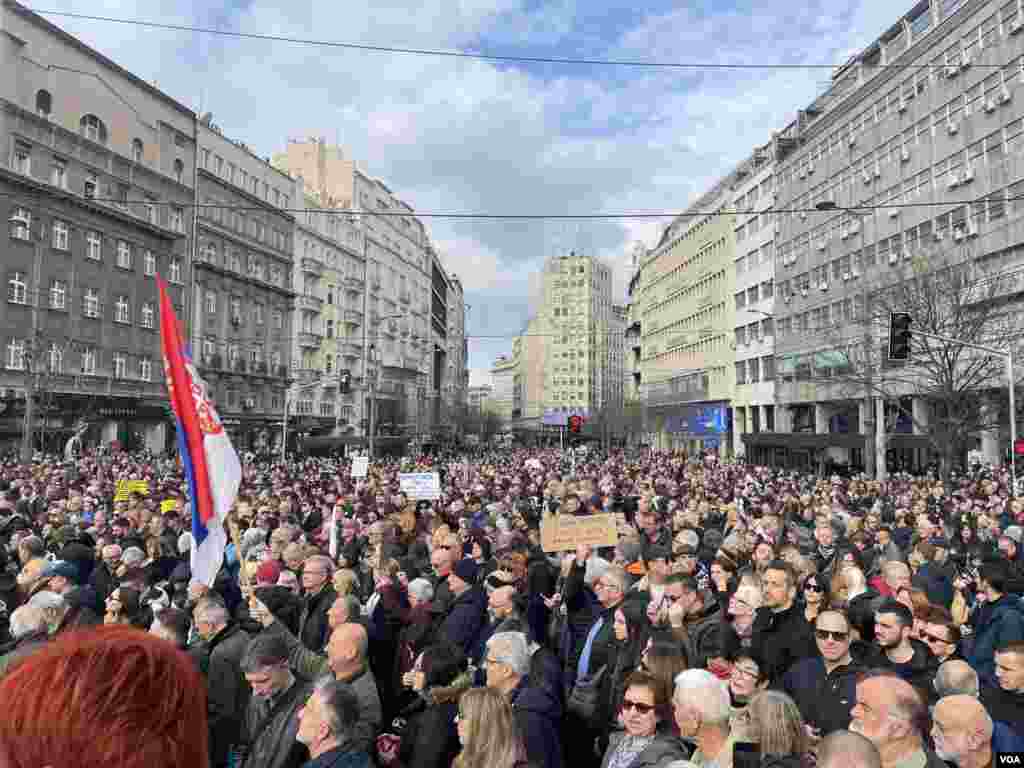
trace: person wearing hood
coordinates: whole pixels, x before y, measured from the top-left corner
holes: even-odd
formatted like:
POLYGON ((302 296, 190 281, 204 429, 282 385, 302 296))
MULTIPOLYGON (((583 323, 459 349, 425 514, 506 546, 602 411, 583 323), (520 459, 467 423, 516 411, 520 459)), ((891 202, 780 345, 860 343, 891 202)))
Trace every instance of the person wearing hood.
MULTIPOLYGON (((455 722, 462 693, 470 687, 471 680, 465 670, 465 657, 456 649, 446 643, 427 646, 418 656, 411 671, 404 675, 405 688, 415 693, 416 698, 401 711, 399 716, 407 720, 397 757, 403 768, 448 768, 460 750, 460 746, 455 722)), ((380 738, 377 751, 382 751, 380 738)))
POLYGON ((911 637, 913 626, 913 615, 910 609, 895 600, 890 599, 885 601, 876 611, 875 626, 876 645, 865 660, 866 666, 891 672, 903 679, 928 696, 934 696, 933 680, 938 668, 937 660, 928 647, 922 642, 911 637))
POLYGON ((559 732, 563 708, 556 692, 547 686, 534 684, 529 676, 531 664, 530 648, 525 634, 521 632, 503 632, 493 635, 486 644, 486 685, 502 692, 512 705, 513 715, 526 751, 528 761, 532 768, 560 768, 562 764, 562 747, 559 732))
POLYGON ((477 565, 472 559, 462 559, 457 561, 448 577, 448 585, 454 599, 439 629, 440 637, 461 650, 467 657, 471 655, 477 643, 484 624, 486 612, 486 600, 483 590, 476 585, 477 565))

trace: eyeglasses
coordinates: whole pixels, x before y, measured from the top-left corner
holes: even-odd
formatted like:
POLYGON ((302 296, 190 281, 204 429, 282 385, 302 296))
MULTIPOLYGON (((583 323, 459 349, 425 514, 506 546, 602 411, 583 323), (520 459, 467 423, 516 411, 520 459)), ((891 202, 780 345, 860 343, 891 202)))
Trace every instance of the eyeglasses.
POLYGON ((642 715, 647 715, 655 709, 654 705, 634 701, 625 699, 622 704, 621 710, 625 712, 631 709, 642 715))
POLYGON ((817 584, 811 583, 804 586, 805 591, 822 592, 823 590, 821 586, 817 584))
POLYGON ((734 666, 732 671, 737 674, 744 676, 752 680, 758 680, 760 676, 759 670, 740 666, 734 666))
POLYGON ((815 634, 818 639, 824 641, 830 639, 837 642, 842 642, 848 639, 849 635, 849 631, 832 631, 824 629, 816 629, 815 634))

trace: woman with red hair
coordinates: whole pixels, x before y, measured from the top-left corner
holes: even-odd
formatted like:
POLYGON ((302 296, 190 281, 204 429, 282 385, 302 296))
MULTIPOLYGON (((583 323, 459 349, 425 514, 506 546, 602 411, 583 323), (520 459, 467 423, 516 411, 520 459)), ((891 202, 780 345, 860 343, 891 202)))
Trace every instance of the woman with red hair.
POLYGON ((25 659, 0 680, 0 697, 5 712, 0 719, 0 766, 7 768, 38 768, 70 764, 83 768, 208 768, 205 686, 193 660, 168 642, 128 626, 115 625, 61 634, 25 659))

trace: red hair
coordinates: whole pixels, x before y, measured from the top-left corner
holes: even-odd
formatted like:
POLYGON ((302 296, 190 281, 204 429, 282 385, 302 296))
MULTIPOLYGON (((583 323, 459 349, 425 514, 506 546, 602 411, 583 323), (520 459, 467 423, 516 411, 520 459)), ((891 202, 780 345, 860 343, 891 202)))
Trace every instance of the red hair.
POLYGON ((5 712, 0 719, 0 764, 14 768, 31 768, 68 763, 80 768, 208 768, 206 688, 193 660, 168 642, 126 625, 112 625, 64 633, 21 661, 0 680, 0 698, 5 712))

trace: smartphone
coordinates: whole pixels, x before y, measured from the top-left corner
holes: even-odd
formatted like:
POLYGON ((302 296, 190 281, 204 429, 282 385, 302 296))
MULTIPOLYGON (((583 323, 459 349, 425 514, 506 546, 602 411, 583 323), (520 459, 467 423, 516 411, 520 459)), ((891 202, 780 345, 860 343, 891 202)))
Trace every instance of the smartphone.
POLYGON ((735 742, 733 749, 733 768, 759 768, 761 761, 759 745, 747 742, 735 742))

